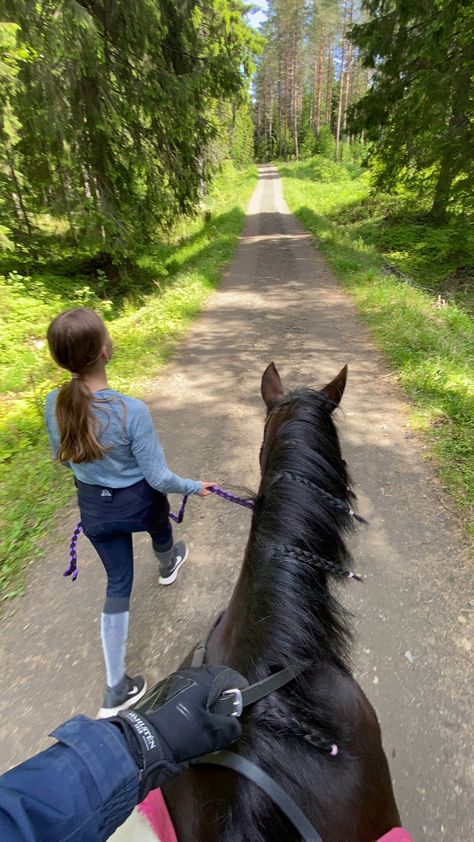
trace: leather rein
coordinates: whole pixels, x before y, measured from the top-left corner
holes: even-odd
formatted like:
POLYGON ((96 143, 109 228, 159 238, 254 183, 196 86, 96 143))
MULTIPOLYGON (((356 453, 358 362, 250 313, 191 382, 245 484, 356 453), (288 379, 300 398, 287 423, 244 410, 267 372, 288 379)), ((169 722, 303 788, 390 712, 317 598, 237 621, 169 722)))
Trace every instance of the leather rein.
MULTIPOLYGON (((282 812, 298 831, 304 842, 324 842, 297 804, 269 774, 247 758, 230 751, 220 751, 204 756, 195 762, 200 765, 212 765, 227 768, 245 777, 261 789, 282 812)), ((309 667, 310 662, 306 661, 297 666, 288 666, 260 681, 241 689, 235 688, 227 690, 211 707, 214 712, 239 717, 245 708, 275 692, 293 680, 309 667)), ((205 663, 207 650, 207 641, 197 644, 190 666, 201 666, 205 663)), ((210 632, 210 635, 220 619, 219 617, 210 632)))

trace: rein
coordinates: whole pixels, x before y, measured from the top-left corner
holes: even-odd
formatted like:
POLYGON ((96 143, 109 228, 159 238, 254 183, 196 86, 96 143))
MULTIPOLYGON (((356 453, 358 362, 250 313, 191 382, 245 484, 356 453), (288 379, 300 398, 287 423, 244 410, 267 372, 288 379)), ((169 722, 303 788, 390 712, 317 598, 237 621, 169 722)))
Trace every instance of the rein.
MULTIPOLYGON (((65 578, 71 576, 73 583, 77 578, 78 574, 77 559, 77 541, 80 534, 83 529, 81 520, 79 521, 74 530, 70 541, 69 550, 69 562, 68 567, 64 570, 63 575, 65 578)), ((252 500, 238 496, 217 486, 214 486, 208 490, 227 501, 251 509, 255 508, 252 500)), ((184 519, 185 510, 189 495, 185 495, 182 500, 179 510, 177 514, 170 512, 169 517, 179 525, 184 519)))
MULTIPOLYGON (((245 777, 261 789, 279 808, 300 834, 303 842, 324 842, 297 804, 271 776, 249 759, 231 751, 219 751, 200 758, 192 765, 207 765, 224 767, 245 777)), ((291 682, 310 666, 310 660, 286 667, 260 681, 241 689, 233 688, 226 691, 209 708, 216 713, 239 717, 245 708, 266 697, 291 682)), ((201 666, 205 663, 208 641, 212 632, 221 618, 220 616, 209 632, 207 640, 199 643, 194 651, 191 666, 201 666)))

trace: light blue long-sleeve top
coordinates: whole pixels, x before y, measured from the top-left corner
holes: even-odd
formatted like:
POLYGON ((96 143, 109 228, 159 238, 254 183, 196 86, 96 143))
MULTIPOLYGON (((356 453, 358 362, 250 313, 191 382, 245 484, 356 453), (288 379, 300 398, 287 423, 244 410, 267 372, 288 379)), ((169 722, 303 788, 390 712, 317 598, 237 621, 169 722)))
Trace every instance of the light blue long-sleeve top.
MULTIPOLYGON (((67 463, 77 480, 90 485, 99 485, 111 488, 121 488, 130 486, 144 479, 154 488, 163 493, 196 494, 201 491, 201 482, 176 475, 168 467, 164 453, 154 427, 149 410, 143 401, 122 394, 112 389, 103 389, 93 393, 98 399, 90 404, 98 423, 97 437, 101 444, 107 448, 103 458, 87 463, 67 463)), ((47 431, 55 459, 61 442, 55 412, 58 389, 47 395, 45 415, 47 431)))

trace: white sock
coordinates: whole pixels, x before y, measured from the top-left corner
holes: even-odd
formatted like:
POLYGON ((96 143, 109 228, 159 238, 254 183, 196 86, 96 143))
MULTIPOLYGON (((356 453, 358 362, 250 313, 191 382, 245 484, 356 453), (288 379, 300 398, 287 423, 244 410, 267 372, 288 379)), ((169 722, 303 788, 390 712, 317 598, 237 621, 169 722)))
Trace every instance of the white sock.
POLYGON ((101 635, 107 679, 107 685, 114 688, 123 678, 125 674, 125 657, 128 634, 129 611, 115 613, 101 613, 101 635))

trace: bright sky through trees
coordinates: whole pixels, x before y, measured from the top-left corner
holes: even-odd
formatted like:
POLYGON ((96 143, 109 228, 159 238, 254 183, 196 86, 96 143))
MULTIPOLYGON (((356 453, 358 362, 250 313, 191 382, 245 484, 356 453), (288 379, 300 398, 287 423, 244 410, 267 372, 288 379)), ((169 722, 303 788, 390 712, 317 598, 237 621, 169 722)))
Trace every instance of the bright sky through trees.
POLYGON ((247 18, 250 25, 256 28, 262 24, 267 18, 267 4, 266 0, 257 0, 251 5, 253 6, 252 11, 249 12, 247 18))

